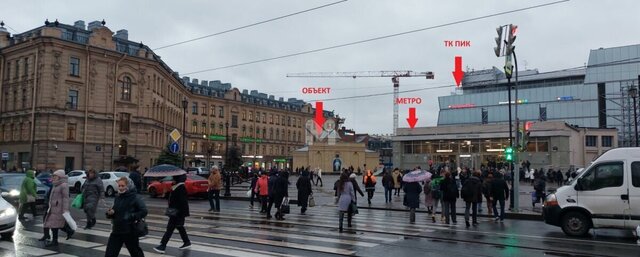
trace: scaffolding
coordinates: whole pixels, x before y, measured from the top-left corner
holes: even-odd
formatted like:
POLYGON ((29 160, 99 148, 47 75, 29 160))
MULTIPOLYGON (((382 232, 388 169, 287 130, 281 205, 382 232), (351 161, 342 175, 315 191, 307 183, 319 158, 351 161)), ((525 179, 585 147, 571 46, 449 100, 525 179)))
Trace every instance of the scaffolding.
POLYGON ((624 81, 612 82, 618 84, 619 88, 619 92, 605 93, 604 97, 608 103, 612 103, 614 105, 607 104, 606 113, 607 119, 611 118, 617 121, 617 124, 611 124, 607 121, 607 127, 614 127, 618 129, 618 147, 626 147, 635 146, 635 134, 634 130, 635 128, 633 108, 633 99, 627 94, 630 87, 636 85, 638 80, 626 80, 624 81))

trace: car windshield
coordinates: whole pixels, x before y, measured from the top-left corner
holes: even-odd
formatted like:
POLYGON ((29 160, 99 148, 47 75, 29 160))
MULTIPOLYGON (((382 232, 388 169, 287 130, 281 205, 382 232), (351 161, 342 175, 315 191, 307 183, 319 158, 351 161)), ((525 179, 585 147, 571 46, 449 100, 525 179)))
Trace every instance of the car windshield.
MULTIPOLYGON (((13 175, 9 176, 4 176, 0 177, 0 185, 7 186, 17 187, 21 186, 22 183, 26 176, 22 175, 13 175)), ((43 186, 42 182, 40 180, 34 179, 34 183, 35 182, 37 186, 43 186)))
POLYGON ((114 175, 119 178, 120 177, 124 177, 128 176, 128 173, 124 172, 114 172, 114 175))

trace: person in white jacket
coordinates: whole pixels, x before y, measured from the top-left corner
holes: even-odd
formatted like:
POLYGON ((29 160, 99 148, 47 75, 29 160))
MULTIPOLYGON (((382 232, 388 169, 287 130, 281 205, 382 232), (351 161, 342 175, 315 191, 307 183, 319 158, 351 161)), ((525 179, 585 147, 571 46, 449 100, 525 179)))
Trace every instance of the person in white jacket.
POLYGON ((314 184, 315 185, 317 186, 319 181, 320 184, 320 188, 321 187, 323 186, 322 177, 322 171, 319 167, 315 170, 317 170, 316 175, 316 180, 314 184))

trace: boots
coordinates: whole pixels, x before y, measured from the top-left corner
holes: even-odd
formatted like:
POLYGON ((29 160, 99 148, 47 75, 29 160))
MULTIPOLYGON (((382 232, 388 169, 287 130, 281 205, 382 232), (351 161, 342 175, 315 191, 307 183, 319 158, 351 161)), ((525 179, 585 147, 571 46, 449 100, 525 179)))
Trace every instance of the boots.
POLYGON ((411 224, 415 223, 415 208, 411 208, 410 213, 410 223, 413 223, 411 224))
POLYGON ((344 212, 340 212, 339 217, 339 231, 342 232, 343 230, 343 226, 344 212))
POLYGON ((52 240, 48 241, 46 241, 45 246, 45 247, 49 247, 58 246, 58 229, 54 228, 55 229, 51 229, 52 233, 52 240))
POLYGON ((350 214, 349 213, 347 217, 348 225, 349 228, 352 227, 352 215, 350 214))
POLYGON ((49 228, 43 228, 43 236, 39 239, 37 240, 40 241, 45 241, 50 239, 49 228))

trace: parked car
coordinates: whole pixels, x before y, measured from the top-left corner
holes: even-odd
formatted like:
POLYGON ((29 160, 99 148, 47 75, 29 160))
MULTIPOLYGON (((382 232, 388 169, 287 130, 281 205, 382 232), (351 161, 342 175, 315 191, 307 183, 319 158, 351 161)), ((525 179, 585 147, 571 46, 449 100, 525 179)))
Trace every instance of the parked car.
MULTIPOLYGON (((2 197, 0 197, 0 234, 2 238, 6 240, 11 238, 15 229, 15 225, 17 216, 17 209, 13 206, 2 197)), ((9 193, 4 193, 7 194, 9 193)))
POLYGON ((49 187, 51 187, 53 186, 52 181, 52 173, 48 171, 44 171, 42 172, 36 176, 36 179, 40 180, 43 184, 49 187))
POLYGON ((613 228, 635 230, 640 224, 640 178, 640 148, 636 147, 610 149, 599 157, 588 167, 578 174, 576 178, 547 196, 543 209, 543 216, 545 223, 561 227, 565 234, 571 236, 585 236, 591 228, 613 228))
POLYGON ((83 170, 73 170, 67 174, 68 178, 68 184, 70 188, 71 191, 80 192, 82 186, 86 180, 86 172, 83 170))
POLYGON ((188 174, 205 176, 205 177, 209 175, 210 171, 205 167, 191 167, 186 170, 188 174))
MULTIPOLYGON (((193 196, 206 197, 208 188, 208 180, 203 177, 191 174, 187 174, 187 178, 185 184, 188 196, 193 196)), ((168 196, 168 193, 172 191, 172 176, 168 176, 158 181, 154 181, 149 184, 148 189, 149 195, 152 197, 159 197, 168 196)))
POLYGON ((114 196, 117 191, 118 186, 117 185, 117 179, 121 177, 128 177, 129 173, 125 172, 109 171, 107 172, 102 172, 98 174, 98 175, 102 181, 104 189, 105 195, 108 196, 114 196))
MULTIPOLYGON (((26 177, 26 174, 22 173, 5 173, 0 175, 0 193, 1 191, 5 200, 17 206, 19 201, 19 197, 21 186, 23 181, 26 177)), ((45 199, 51 187, 46 186, 39 179, 34 179, 37 187, 37 191, 36 204, 45 204, 45 199)))

